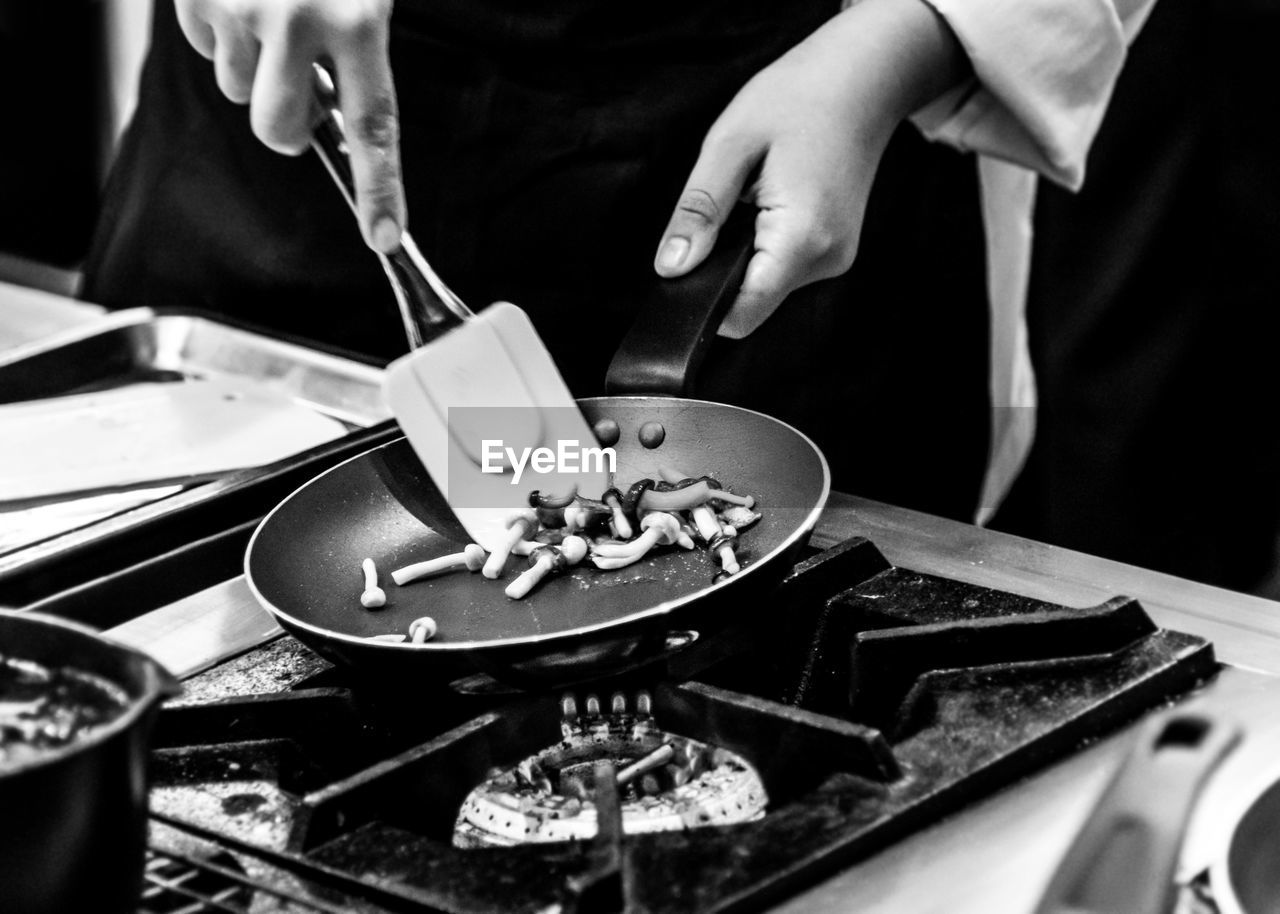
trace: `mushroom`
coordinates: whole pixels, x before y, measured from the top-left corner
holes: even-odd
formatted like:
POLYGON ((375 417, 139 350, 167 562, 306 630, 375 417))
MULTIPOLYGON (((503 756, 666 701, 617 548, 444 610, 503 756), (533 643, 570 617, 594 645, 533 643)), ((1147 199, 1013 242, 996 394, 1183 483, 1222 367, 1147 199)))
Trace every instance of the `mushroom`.
POLYGON ((564 508, 563 515, 564 525, 567 534, 573 534, 579 529, 585 528, 590 514, 577 500, 572 504, 564 508))
POLYGON ((737 531, 743 531, 761 519, 762 515, 750 508, 739 505, 732 505, 723 509, 719 513, 719 518, 723 523, 733 527, 737 531))
POLYGON ((623 567, 637 561, 656 545, 669 545, 677 543, 681 535, 680 522, 675 516, 661 512, 652 512, 645 515, 640 522, 643 533, 632 542, 613 544, 601 544, 593 548, 592 562, 598 569, 609 570, 623 567))
POLYGON ((360 599, 362 606, 368 609, 380 608, 386 605, 386 594, 378 585, 378 577, 375 562, 370 558, 365 558, 362 563, 362 568, 364 579, 364 590, 360 599))
POLYGON ((741 496, 719 488, 713 488, 709 496, 710 500, 723 502, 743 507, 749 510, 753 508, 755 504, 755 499, 751 496, 741 496))
POLYGON ((560 496, 544 494, 538 490, 531 491, 528 498, 529 505, 536 510, 539 522, 545 527, 554 528, 564 526, 564 512, 566 508, 574 503, 577 492, 577 485, 575 484, 568 494, 560 496))
POLYGON ((366 641, 385 643, 403 643, 406 639, 406 635, 397 633, 391 634, 381 634, 364 637, 366 641))
POLYGON ((726 574, 733 575, 741 569, 729 542, 731 538, 725 534, 712 510, 705 505, 700 505, 691 512, 695 524, 699 532, 708 545, 708 550, 720 564, 726 574))
POLYGON ((654 489, 657 484, 654 479, 644 478, 632 484, 621 498, 622 509, 629 519, 637 517, 640 500, 645 492, 654 489))
POLYGON ((530 567, 513 581, 504 591, 510 599, 521 599, 549 573, 562 571, 572 565, 576 565, 586 556, 588 549, 586 542, 581 537, 567 536, 560 546, 542 545, 530 555, 530 567))
POLYGON ((499 578, 514 546, 522 540, 531 538, 537 529, 537 516, 533 509, 525 509, 514 514, 506 520, 507 535, 504 541, 490 554, 482 567, 482 573, 486 578, 495 579, 499 578))
MULTIPOLYGON (((691 509, 691 515, 698 532, 708 545, 708 550, 717 560, 726 574, 732 575, 740 571, 740 565, 729 542, 730 537, 725 534, 713 511, 704 503, 691 509)), ((660 473, 666 481, 677 484, 688 478, 668 468, 663 468, 660 473)), ((728 494, 721 490, 718 483, 711 487, 711 480, 703 479, 702 484, 707 485, 712 497, 727 500, 721 497, 728 494)), ((667 494, 669 493, 646 493, 646 496, 667 494)), ((754 499, 750 499, 751 505, 744 505, 748 507, 754 504, 754 499)), ((684 492, 696 486, 687 486, 684 492)), ((740 500, 738 496, 734 496, 734 500, 740 500)))
POLYGON ((691 509, 706 502, 712 495, 711 487, 706 480, 701 480, 679 488, 663 490, 654 489, 644 492, 639 501, 639 508, 643 511, 654 511, 671 512, 691 509))
POLYGON ((573 504, 565 508, 564 517, 568 533, 573 533, 579 530, 584 530, 597 522, 612 518, 613 513, 609 506, 602 501, 582 497, 578 497, 573 504))
POLYGON ((486 554, 483 548, 477 544, 472 543, 467 545, 462 552, 408 565, 392 572, 392 578, 397 585, 403 585, 422 578, 432 576, 464 566, 470 573, 479 570, 484 563, 486 554))
POLYGON ((694 505, 708 500, 737 505, 750 509, 756 504, 753 496, 740 496, 724 490, 721 484, 714 478, 706 476, 697 479, 685 476, 668 468, 662 468, 660 472, 665 484, 660 490, 648 495, 641 501, 641 509, 668 510, 687 510, 694 505))
POLYGON ((434 637, 438 629, 435 620, 429 616, 423 616, 412 621, 408 629, 410 641, 415 644, 422 644, 434 637))
POLYGON ((612 514, 611 526, 616 536, 621 539, 628 540, 633 536, 633 530, 623 508, 619 491, 615 488, 610 488, 602 495, 602 500, 609 508, 612 514))

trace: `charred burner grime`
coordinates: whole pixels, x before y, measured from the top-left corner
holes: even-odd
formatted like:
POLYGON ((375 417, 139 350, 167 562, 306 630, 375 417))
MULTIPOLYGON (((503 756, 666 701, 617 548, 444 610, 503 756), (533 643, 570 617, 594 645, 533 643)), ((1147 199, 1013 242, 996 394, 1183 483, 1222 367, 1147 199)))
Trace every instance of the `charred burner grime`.
POLYGON ((735 824, 761 818, 767 805, 767 793, 754 767, 736 752, 662 730, 653 719, 651 694, 640 690, 630 703, 623 692, 615 692, 605 713, 596 694, 588 694, 582 710, 573 694, 562 697, 562 741, 487 778, 467 795, 455 826, 453 845, 460 847, 509 846, 522 843, 590 839, 598 834, 597 767, 605 762, 614 768, 623 831, 629 834, 735 824))
POLYGON ((514 693, 472 676, 467 694, 359 678, 356 671, 300 663, 295 641, 285 638, 194 679, 191 700, 161 714, 153 815, 174 831, 234 853, 251 871, 287 872, 292 883, 323 886, 324 898, 357 898, 363 910, 728 911, 763 907, 1085 744, 1215 674, 1212 646, 1201 639, 1157 628, 1134 600, 1120 598, 1078 610, 893 567, 866 540, 853 540, 801 562, 775 593, 738 609, 738 624, 657 664, 565 694, 514 693), (688 827, 706 813, 715 827, 688 827), (677 830, 649 831, 659 821, 677 830))

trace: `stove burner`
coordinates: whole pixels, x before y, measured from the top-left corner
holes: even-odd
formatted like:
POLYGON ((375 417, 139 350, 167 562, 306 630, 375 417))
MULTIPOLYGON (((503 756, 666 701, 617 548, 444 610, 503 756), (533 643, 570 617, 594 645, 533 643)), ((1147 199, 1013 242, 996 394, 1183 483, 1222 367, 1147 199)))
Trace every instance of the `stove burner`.
POLYGON ((490 776, 466 797, 453 832, 453 845, 464 848, 589 839, 596 834, 595 771, 600 761, 611 763, 616 769, 623 830, 631 834, 688 829, 750 821, 763 817, 768 798, 759 773, 741 756, 729 750, 661 730, 653 720, 651 695, 643 690, 636 694, 633 711, 622 693, 612 695, 609 713, 602 713, 598 696, 588 695, 581 715, 575 698, 567 694, 561 701, 561 742, 490 776))

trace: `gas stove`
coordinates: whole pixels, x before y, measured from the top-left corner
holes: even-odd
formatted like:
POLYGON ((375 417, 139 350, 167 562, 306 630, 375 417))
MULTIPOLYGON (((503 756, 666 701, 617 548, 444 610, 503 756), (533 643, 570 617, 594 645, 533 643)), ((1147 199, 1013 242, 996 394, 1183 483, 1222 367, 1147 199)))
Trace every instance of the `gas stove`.
POLYGON ((654 666, 548 693, 518 693, 480 675, 438 690, 334 667, 285 636, 187 681, 186 695, 161 713, 153 756, 152 857, 142 912, 178 911, 732 911, 764 908, 1051 762, 1216 675, 1218 666, 1207 640, 1157 627, 1137 601, 1119 596, 1087 609, 1067 607, 894 566, 867 539, 855 538, 803 560, 777 591, 741 608, 741 623, 654 666))

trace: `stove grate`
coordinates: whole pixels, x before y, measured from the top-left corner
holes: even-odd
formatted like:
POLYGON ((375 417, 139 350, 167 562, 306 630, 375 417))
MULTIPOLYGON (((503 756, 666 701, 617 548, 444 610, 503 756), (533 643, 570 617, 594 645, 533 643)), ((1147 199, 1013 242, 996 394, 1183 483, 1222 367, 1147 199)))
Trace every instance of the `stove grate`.
POLYGON ((298 914, 343 914, 346 910, 249 877, 231 854, 223 852, 206 859, 169 849, 150 848, 147 853, 143 892, 137 914, 247 914, 262 907, 251 907, 257 899, 267 899, 270 910, 298 914))

